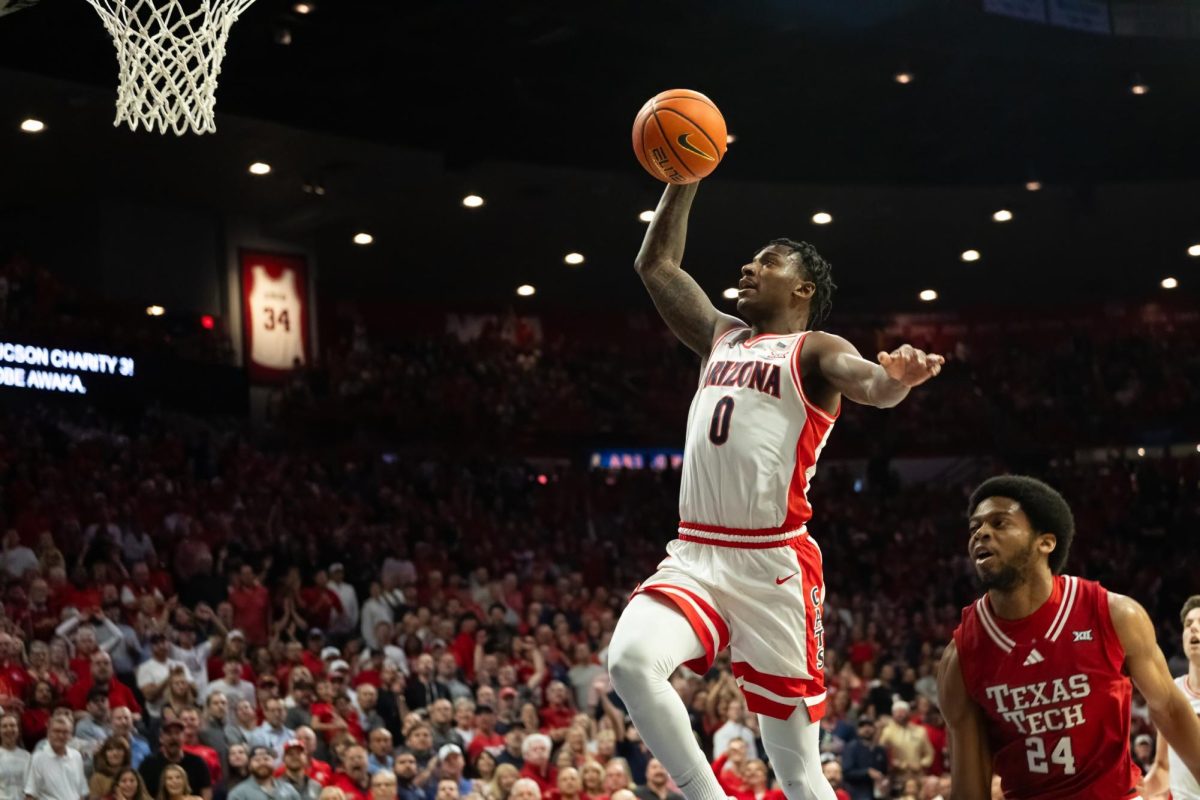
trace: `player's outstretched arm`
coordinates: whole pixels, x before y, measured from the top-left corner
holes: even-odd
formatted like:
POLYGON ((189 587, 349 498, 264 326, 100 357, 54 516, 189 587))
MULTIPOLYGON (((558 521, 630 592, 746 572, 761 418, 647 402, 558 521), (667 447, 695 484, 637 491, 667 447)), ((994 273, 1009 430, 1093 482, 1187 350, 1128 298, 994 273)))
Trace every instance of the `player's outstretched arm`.
POLYGON ((1146 700, 1152 722, 1195 777, 1200 781, 1200 720, 1192 710, 1186 698, 1173 681, 1164 657, 1157 643, 1153 624, 1142 606, 1131 598, 1110 592, 1108 604, 1111 618, 1126 655, 1125 666, 1134 684, 1146 700))
POLYGON ((669 185, 664 192, 635 261, 635 268, 648 290, 659 313, 677 338, 702 357, 707 356, 716 337, 730 328, 744 325, 736 318, 719 312, 695 280, 681 268, 686 237, 688 216, 698 183, 684 185, 669 185))
POLYGON ((814 330, 805 343, 805 359, 816 356, 816 362, 821 378, 835 390, 856 403, 882 408, 894 407, 906 397, 910 389, 939 374, 946 360, 940 355, 926 353, 906 344, 890 353, 882 352, 878 354, 878 363, 873 363, 863 358, 854 346, 842 337, 814 330))
POLYGON ((951 642, 946 649, 939 665, 937 678, 940 706, 948 728, 952 779, 951 800, 991 800, 991 758, 982 711, 968 694, 962 676, 955 644, 951 642))

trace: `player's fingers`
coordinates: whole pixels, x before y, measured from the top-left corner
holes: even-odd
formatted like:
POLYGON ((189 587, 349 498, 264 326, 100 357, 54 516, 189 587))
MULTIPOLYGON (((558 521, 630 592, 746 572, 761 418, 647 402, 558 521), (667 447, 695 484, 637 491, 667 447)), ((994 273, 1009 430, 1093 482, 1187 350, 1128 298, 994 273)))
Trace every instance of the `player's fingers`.
POLYGON ((944 357, 938 354, 929 354, 928 358, 933 360, 936 364, 944 364, 946 360, 944 357))
POLYGON ((892 359, 892 355, 884 351, 880 351, 877 356, 877 360, 881 365, 886 367, 891 363, 892 359))
POLYGON ((930 368, 931 376, 936 376, 940 373, 942 368, 940 363, 933 363, 930 368))
POLYGON ((904 344, 899 348, 899 352, 905 359, 909 361, 912 359, 914 352, 914 348, 908 344, 904 344))
POLYGON ((926 366, 926 354, 922 351, 918 349, 914 351, 915 358, 917 363, 920 367, 925 368, 926 366))

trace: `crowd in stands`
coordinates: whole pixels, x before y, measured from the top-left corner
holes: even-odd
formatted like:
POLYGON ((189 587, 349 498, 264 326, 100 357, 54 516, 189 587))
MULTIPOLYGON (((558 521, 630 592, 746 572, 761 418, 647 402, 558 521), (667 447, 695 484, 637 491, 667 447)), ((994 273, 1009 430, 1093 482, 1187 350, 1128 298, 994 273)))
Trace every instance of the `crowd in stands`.
MULTIPOLYGON (((428 457, 264 444, 246 431, 153 412, 131 422, 60 407, 0 413, 0 467, 3 609, 0 642, 0 797, 381 798, 438 800, 678 800, 670 778, 641 742, 605 672, 606 647, 628 591, 655 566, 674 529, 679 477, 671 471, 606 472, 506 458, 428 457)), ((964 503, 973 478, 902 485, 889 476, 865 484, 831 462, 814 480, 812 532, 825 551, 828 713, 821 723, 826 773, 846 799, 947 797, 945 731, 938 712, 933 668, 963 606, 976 592, 965 550, 964 503)), ((1138 598, 1161 623, 1160 640, 1179 669, 1178 602, 1196 591, 1188 565, 1200 513, 1200 456, 1080 463, 1060 458, 1040 472, 1071 498, 1080 524, 1070 569, 1138 598)), ((728 793, 739 800, 782 800, 724 655, 706 676, 681 671, 673 681, 728 793)), ((1135 734, 1150 733, 1144 704, 1134 704, 1135 734)))

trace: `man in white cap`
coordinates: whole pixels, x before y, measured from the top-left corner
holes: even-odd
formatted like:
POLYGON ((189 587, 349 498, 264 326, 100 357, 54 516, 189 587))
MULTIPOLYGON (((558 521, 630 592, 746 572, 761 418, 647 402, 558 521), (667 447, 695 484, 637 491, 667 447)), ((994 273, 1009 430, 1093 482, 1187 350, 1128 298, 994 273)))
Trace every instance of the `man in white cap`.
POLYGON ((355 588, 345 580, 345 571, 342 563, 333 563, 329 569, 329 579, 327 587, 336 593, 341 601, 342 609, 340 613, 335 614, 330 623, 330 630, 339 641, 349 638, 357 628, 359 621, 359 602, 355 588))
POLYGON ((430 781, 426 792, 428 800, 435 800, 438 784, 442 781, 452 780, 457 783, 460 797, 464 797, 472 791, 472 782, 464 777, 465 759, 461 748, 455 744, 445 744, 438 751, 438 761, 437 780, 430 781))
POLYGON ((901 700, 896 700, 892 707, 892 721, 885 725, 880 735, 879 745, 885 749, 888 755, 890 767, 889 774, 895 787, 900 788, 908 778, 920 778, 933 763, 934 751, 924 727, 913 722, 910 717, 911 710, 909 704, 901 700))

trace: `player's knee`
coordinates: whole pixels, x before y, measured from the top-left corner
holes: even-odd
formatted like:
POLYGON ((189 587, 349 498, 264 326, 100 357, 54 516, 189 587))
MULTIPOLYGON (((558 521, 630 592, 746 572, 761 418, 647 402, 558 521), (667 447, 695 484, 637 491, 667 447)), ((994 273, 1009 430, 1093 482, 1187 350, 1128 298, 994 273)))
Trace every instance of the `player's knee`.
POLYGON ((611 680, 618 693, 624 696, 628 687, 639 685, 649 678, 650 666, 645 647, 639 642, 620 641, 615 636, 609 648, 608 667, 611 680))

